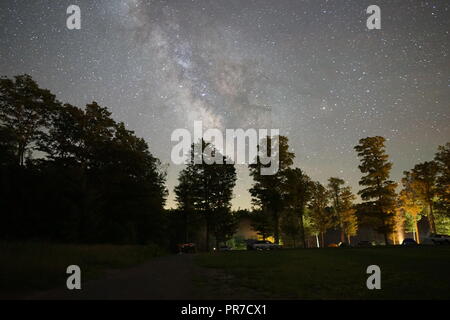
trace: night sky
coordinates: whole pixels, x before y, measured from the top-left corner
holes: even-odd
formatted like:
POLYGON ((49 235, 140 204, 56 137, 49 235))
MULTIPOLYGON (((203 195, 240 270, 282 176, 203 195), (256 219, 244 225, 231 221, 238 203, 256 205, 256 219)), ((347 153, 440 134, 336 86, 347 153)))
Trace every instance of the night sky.
MULTIPOLYGON (((175 128, 192 128, 194 120, 203 120, 206 127, 229 128, 245 128, 263 126, 280 129, 280 133, 289 137, 292 150, 296 153, 295 165, 301 167, 315 180, 325 183, 330 176, 338 176, 349 182, 355 192, 359 190, 358 182, 361 175, 357 166, 359 162, 353 148, 362 137, 381 135, 388 139, 387 150, 394 164, 391 177, 398 182, 403 171, 412 168, 416 163, 432 159, 438 146, 450 141, 450 1, 393 0, 389 1, 327 1, 239 0, 203 1, 191 0, 146 1, 128 0, 54 1, 1 0, 0 5, 0 75, 30 74, 39 84, 55 93, 59 100, 82 107, 94 100, 110 109, 115 119, 126 123, 131 130, 148 141, 151 152, 168 165, 169 206, 173 206, 173 190, 181 167, 170 164, 171 134, 175 128), (66 9, 71 3, 81 6, 82 30, 68 30, 66 26, 66 9), (381 7, 381 30, 367 30, 365 9, 373 3, 381 7)), ((245 167, 239 167, 239 178, 235 191, 234 207, 250 208, 249 189, 252 182, 245 167)))

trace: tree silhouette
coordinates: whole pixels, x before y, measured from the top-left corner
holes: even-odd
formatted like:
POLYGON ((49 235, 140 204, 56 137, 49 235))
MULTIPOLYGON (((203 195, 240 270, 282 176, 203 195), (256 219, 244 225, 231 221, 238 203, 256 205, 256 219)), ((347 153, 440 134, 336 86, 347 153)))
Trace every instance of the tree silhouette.
POLYGON ((293 164, 294 154, 289 151, 288 137, 280 136, 278 140, 278 145, 275 145, 276 142, 269 137, 264 138, 258 147, 258 150, 261 150, 261 145, 267 145, 268 155, 272 156, 271 152, 278 152, 279 166, 279 171, 272 175, 261 175, 261 168, 270 166, 261 163, 259 154, 254 164, 249 165, 250 174, 254 180, 254 184, 249 190, 252 197, 252 203, 256 206, 260 207, 263 211, 267 211, 271 216, 271 220, 273 224, 273 231, 275 243, 279 244, 280 236, 280 219, 285 205, 283 197, 284 189, 285 171, 293 164), (279 151, 272 151, 277 149, 279 151))
POLYGON ((340 228, 340 232, 341 242, 345 242, 345 236, 343 223, 343 213, 342 200, 343 186, 346 182, 344 180, 336 177, 332 177, 328 179, 328 188, 332 202, 332 207, 335 215, 337 219, 339 228, 340 228))
POLYGON ((328 188, 332 202, 332 209, 337 219, 337 223, 340 230, 341 242, 347 241, 350 245, 350 237, 356 235, 358 228, 358 223, 356 215, 356 209, 354 208, 353 201, 355 200, 355 196, 353 195, 349 186, 345 186, 345 180, 335 177, 328 178, 328 188))
POLYGON ((313 184, 311 180, 301 169, 297 168, 292 169, 290 168, 285 170, 284 175, 285 178, 283 186, 283 199, 288 210, 295 212, 297 216, 303 246, 306 247, 306 237, 304 221, 305 210, 312 196, 313 184))
POLYGON ((297 243, 296 239, 301 235, 301 230, 299 222, 296 213, 291 210, 287 210, 283 215, 281 219, 281 229, 286 236, 292 240, 292 244, 295 248, 297 243))
MULTIPOLYGON (((233 196, 233 191, 236 181, 236 170, 234 164, 226 163, 226 157, 220 154, 213 145, 202 140, 192 146, 190 154, 190 161, 185 169, 181 171, 179 178, 180 184, 175 188, 175 192, 179 206, 179 208, 192 209, 198 214, 201 214, 205 218, 206 244, 206 249, 209 250, 211 233, 215 233, 215 235, 222 239, 226 238, 233 225, 231 216, 226 218, 224 216, 230 214, 231 201, 233 196), (223 163, 216 163, 211 160, 221 158, 223 163), (201 163, 195 163, 197 158, 202 160, 201 163), (201 150, 199 155, 197 150, 201 150)), ((185 214, 187 218, 188 210, 185 214)))
POLYGON ((233 214, 229 208, 222 208, 214 211, 212 219, 213 223, 213 231, 216 242, 216 248, 218 248, 221 243, 224 243, 232 238, 236 231, 238 226, 238 221, 237 217, 233 215, 233 214))
POLYGON ((340 205, 341 205, 341 210, 342 228, 346 238, 348 244, 351 244, 351 237, 356 235, 358 230, 358 221, 355 208, 353 203, 356 197, 351 191, 351 187, 346 187, 342 189, 340 205))
POLYGON ((431 232, 436 233, 436 227, 434 213, 434 206, 435 198, 437 194, 437 187, 438 167, 437 163, 431 161, 429 162, 424 162, 416 165, 411 171, 411 178, 415 183, 410 186, 415 187, 414 192, 420 197, 422 201, 426 206, 427 214, 430 230, 431 232))
POLYGON ((250 215, 252 223, 251 224, 252 228, 261 236, 263 240, 265 240, 272 235, 273 235, 273 229, 274 223, 270 220, 272 219, 272 215, 266 210, 265 210, 259 209, 261 210, 253 210, 250 215))
POLYGON ((321 183, 317 181, 312 183, 311 188, 311 203, 310 201, 311 218, 317 230, 321 236, 322 247, 325 247, 324 235, 327 230, 333 226, 333 218, 331 213, 327 209, 330 198, 330 193, 321 183))
POLYGON ((437 204, 439 208, 448 216, 450 216, 450 142, 446 144, 438 147, 438 151, 435 156, 435 161, 437 164, 439 172, 438 173, 437 184, 436 193, 437 191, 438 200, 437 204))
POLYGON ((11 138, 15 146, 15 151, 18 165, 23 166, 25 162, 25 155, 28 150, 32 148, 32 144, 37 142, 43 133, 43 129, 48 123, 48 117, 50 112, 59 104, 49 90, 42 89, 37 84, 29 75, 14 76, 14 80, 7 78, 0 78, 0 122, 11 138))
POLYGON ((378 221, 375 229, 384 235, 385 244, 388 244, 388 234, 394 230, 395 201, 396 197, 395 190, 397 184, 389 179, 390 171, 392 167, 392 163, 388 162, 388 156, 385 152, 385 138, 377 136, 361 139, 355 149, 361 162, 359 166, 360 171, 366 175, 361 178, 359 184, 364 187, 358 193, 365 202, 367 213, 378 221))
POLYGON ((420 238, 419 233, 418 222, 420 218, 420 214, 424 211, 425 204, 422 197, 424 186, 422 182, 414 178, 411 172, 407 171, 404 171, 404 177, 402 178, 402 182, 403 188, 400 192, 399 197, 399 208, 405 216, 409 215, 412 219, 413 227, 415 233, 416 241, 420 244, 420 238))
POLYGON ((0 80, 0 144, 2 148, 0 153, 1 165, 0 205, 6 210, 1 236, 8 239, 41 239, 54 241, 135 243, 160 242, 165 229, 163 211, 166 194, 164 185, 165 174, 158 159, 152 156, 145 141, 112 119, 110 111, 94 102, 83 109, 67 104, 62 106, 48 90, 41 89, 28 75, 0 80), (39 156, 35 156, 35 151, 39 152, 39 156))
POLYGON ((194 176, 194 166, 190 165, 187 168, 180 172, 178 179, 179 183, 175 188, 174 191, 178 208, 181 213, 183 217, 183 224, 184 242, 186 243, 190 242, 190 231, 191 217, 195 212, 194 202, 194 198, 192 192, 194 185, 194 180, 190 179, 194 176))

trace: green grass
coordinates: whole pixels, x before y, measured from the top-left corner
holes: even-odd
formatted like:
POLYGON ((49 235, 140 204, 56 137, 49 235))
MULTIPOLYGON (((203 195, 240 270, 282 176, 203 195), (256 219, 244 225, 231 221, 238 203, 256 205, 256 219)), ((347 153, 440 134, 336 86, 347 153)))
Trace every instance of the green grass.
POLYGON ((151 245, 147 246, 90 245, 76 245, 33 243, 14 243, 0 242, 0 291, 7 292, 23 292, 47 289, 64 285, 67 278, 66 270, 69 265, 77 265, 81 268, 83 280, 97 277, 105 270, 126 267, 141 263, 153 257, 165 254, 159 247, 151 245))
POLYGON ((263 293, 266 298, 305 299, 450 299, 450 247, 418 247, 414 248, 396 247, 379 247, 375 248, 344 248, 308 249, 286 249, 268 252, 240 251, 198 255, 196 262, 203 267, 223 269, 235 278, 234 285, 251 288, 263 293), (381 290, 368 290, 366 286, 367 275, 366 270, 369 265, 378 265, 381 269, 381 290))

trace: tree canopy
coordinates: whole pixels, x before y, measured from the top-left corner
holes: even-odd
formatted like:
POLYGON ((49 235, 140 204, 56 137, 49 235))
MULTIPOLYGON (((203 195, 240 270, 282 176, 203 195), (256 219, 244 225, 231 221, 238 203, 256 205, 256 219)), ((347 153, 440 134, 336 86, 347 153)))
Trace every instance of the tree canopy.
POLYGON ((42 89, 27 74, 10 79, 0 79, 0 145, 5 146, 0 152, 2 179, 1 202, 4 219, 2 236, 9 239, 22 238, 77 242, 98 242, 141 243, 162 241, 163 209, 167 192, 164 185, 165 177, 160 161, 150 153, 147 143, 125 127, 123 123, 115 122, 108 109, 93 102, 83 109, 58 102, 48 90, 42 89))

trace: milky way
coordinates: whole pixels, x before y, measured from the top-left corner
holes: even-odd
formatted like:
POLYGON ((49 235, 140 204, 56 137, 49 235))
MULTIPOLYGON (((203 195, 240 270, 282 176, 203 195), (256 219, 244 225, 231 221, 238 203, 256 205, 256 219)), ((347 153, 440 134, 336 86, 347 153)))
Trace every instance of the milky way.
MULTIPOLYGON (((42 86, 51 89, 60 100, 82 106, 94 100, 108 107, 116 120, 124 122, 148 141, 152 152, 165 163, 170 163, 171 133, 175 128, 192 128, 194 120, 203 120, 206 127, 241 128, 272 126, 289 137, 291 147, 297 155, 295 165, 300 166, 314 179, 325 183, 329 176, 343 177, 357 192, 360 174, 353 146, 366 136, 381 135, 388 139, 387 150, 394 164, 392 177, 398 181, 403 171, 410 169, 415 163, 431 159, 438 145, 450 141, 450 68, 449 47, 450 13, 448 1, 261 1, 192 1, 188 0, 154 1, 133 0, 123 1, 21 1, 3 0, 0 5, 0 74, 10 76, 23 73, 31 74, 42 86), (82 30, 71 31, 66 28, 66 9, 72 3, 81 7, 82 30), (366 7, 376 3, 381 9, 382 30, 368 30, 366 26, 366 7)), ((248 189, 251 183, 245 169, 240 167, 234 207, 250 207, 248 189)), ((168 189, 173 190, 180 167, 170 165, 168 169, 168 189)), ((167 204, 173 206, 173 193, 167 204)))

